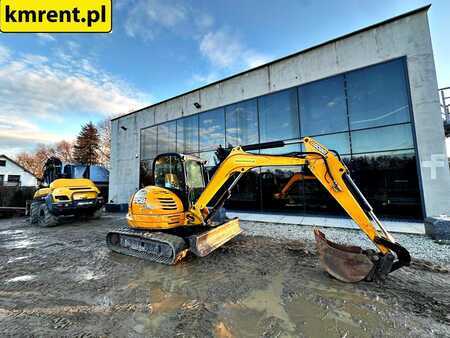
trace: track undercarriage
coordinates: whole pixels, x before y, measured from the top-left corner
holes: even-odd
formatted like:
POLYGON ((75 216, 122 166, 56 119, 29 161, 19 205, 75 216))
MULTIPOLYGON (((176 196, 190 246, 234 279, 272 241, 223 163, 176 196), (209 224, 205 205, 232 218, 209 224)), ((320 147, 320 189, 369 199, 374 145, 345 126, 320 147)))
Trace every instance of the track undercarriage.
POLYGON ((173 265, 179 262, 187 255, 189 251, 200 257, 204 257, 225 243, 241 233, 238 218, 227 221, 215 227, 210 227, 182 228, 177 231, 164 232, 160 231, 139 230, 128 228, 124 228, 109 232, 106 238, 107 245, 111 250, 119 253, 144 259, 155 262, 169 265, 173 265))

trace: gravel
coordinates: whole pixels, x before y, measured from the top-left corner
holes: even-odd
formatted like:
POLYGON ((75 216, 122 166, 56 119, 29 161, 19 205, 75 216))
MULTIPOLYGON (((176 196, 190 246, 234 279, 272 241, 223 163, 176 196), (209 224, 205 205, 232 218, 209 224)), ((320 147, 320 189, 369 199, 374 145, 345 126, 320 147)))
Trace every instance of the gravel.
MULTIPOLYGON (((438 265, 450 266, 450 245, 446 242, 439 242, 423 235, 401 234, 394 234, 396 241, 406 248, 410 253, 413 259, 426 260, 438 265)), ((241 220, 241 227, 246 235, 255 236, 263 236, 277 239, 300 240, 314 241, 313 227, 291 224, 266 223, 262 222, 244 221, 241 220)), ((357 245, 367 249, 375 246, 372 243, 365 235, 362 231, 356 230, 318 227, 324 232, 328 239, 334 242, 345 244, 357 245)))

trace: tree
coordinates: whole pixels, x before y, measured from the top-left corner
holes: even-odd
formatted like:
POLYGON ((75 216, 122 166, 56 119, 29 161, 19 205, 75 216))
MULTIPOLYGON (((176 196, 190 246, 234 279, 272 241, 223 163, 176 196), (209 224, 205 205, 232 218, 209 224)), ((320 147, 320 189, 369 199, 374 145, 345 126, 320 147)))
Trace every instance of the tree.
POLYGON ((110 167, 111 140, 111 122, 110 118, 107 118, 97 123, 97 127, 99 132, 100 141, 99 148, 99 163, 109 169, 110 167))
POLYGON ((43 144, 39 144, 36 149, 33 153, 29 153, 23 152, 16 156, 16 161, 25 168, 36 176, 36 177, 41 178, 43 174, 43 167, 48 158, 52 156, 57 156, 54 148, 43 144))
POLYGON ((59 142, 58 142, 55 147, 55 156, 59 158, 63 163, 69 164, 74 162, 73 153, 73 144, 70 142, 63 140, 59 142))
POLYGON ((73 157, 74 161, 81 164, 90 165, 99 163, 100 141, 98 130, 91 121, 83 126, 76 140, 73 151, 73 157))

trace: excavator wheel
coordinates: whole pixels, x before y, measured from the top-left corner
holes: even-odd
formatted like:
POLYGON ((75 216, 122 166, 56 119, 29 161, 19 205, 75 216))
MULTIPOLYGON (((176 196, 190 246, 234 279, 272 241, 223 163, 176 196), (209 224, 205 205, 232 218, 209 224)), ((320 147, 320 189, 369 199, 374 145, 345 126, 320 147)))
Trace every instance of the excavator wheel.
POLYGON ((52 227, 58 225, 58 217, 54 216, 50 211, 48 207, 45 203, 42 203, 39 208, 38 221, 38 225, 42 227, 52 227))
POLYGON ((88 218, 91 219, 95 220, 100 219, 103 215, 103 208, 101 208, 99 209, 94 211, 88 215, 88 218))
POLYGON ((40 206, 42 203, 37 201, 33 201, 30 206, 30 216, 29 220, 31 224, 37 224, 38 222, 39 216, 39 212, 40 206))

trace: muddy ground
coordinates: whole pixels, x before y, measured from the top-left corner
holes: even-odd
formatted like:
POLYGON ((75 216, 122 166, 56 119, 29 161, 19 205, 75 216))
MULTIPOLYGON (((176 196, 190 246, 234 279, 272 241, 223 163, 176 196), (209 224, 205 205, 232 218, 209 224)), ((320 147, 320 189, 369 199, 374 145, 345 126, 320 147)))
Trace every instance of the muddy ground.
POLYGON ((450 275, 446 269, 422 261, 414 263, 412 267, 391 274, 384 284, 367 283, 345 284, 331 278, 321 269, 312 242, 279 241, 267 238, 242 235, 204 259, 191 257, 174 267, 160 265, 112 253, 105 246, 105 234, 109 228, 123 225, 122 215, 106 215, 102 220, 85 223, 73 223, 53 228, 30 227, 24 219, 0 220, 0 335, 41 336, 124 336, 249 337, 253 336, 276 337, 300 336, 317 337, 450 336, 450 275))

